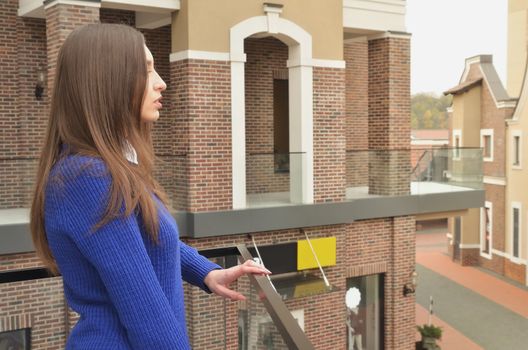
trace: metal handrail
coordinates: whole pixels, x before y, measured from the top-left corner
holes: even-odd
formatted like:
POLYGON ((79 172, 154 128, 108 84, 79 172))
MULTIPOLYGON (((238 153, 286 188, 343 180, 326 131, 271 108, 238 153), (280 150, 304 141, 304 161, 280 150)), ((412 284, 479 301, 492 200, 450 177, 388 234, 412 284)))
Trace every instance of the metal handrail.
MULTIPOLYGON (((315 350, 315 348, 311 343, 289 310, 288 310, 281 297, 274 289, 269 280, 263 276, 248 275, 251 284, 255 287, 262 302, 289 349, 298 350, 315 350)), ((242 262, 254 259, 244 243, 237 246, 242 262)))

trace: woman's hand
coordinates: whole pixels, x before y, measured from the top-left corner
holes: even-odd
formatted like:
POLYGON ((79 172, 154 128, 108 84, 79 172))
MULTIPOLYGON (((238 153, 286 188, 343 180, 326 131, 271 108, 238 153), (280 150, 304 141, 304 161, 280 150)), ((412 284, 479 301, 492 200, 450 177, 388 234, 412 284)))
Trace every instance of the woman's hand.
POLYGON ((248 274, 252 274, 262 276, 271 274, 271 272, 262 266, 251 260, 247 260, 244 264, 238 265, 227 269, 215 270, 210 271, 206 277, 204 282, 210 290, 212 292, 220 296, 236 301, 246 299, 244 295, 228 288, 229 285, 243 275, 248 274))

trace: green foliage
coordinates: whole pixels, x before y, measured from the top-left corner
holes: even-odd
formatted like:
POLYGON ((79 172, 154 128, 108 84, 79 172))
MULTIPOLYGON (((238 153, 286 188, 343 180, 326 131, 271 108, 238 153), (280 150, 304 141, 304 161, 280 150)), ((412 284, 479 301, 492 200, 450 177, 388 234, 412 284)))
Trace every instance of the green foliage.
POLYGON ((441 339, 442 333, 442 328, 434 325, 429 325, 425 324, 421 326, 417 326, 417 328, 423 338, 428 337, 436 339, 441 339))
POLYGON ((411 129, 448 129, 447 114, 446 110, 452 103, 452 97, 451 95, 439 97, 433 94, 425 93, 420 93, 412 96, 411 101, 411 129))

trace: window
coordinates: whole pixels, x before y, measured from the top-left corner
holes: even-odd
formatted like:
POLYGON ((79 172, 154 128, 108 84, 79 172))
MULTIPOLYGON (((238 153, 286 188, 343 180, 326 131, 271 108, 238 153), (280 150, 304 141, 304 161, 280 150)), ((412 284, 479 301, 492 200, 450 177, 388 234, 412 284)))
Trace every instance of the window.
POLYGON ((515 130, 511 132, 513 137, 512 142, 512 155, 511 153, 512 160, 512 164, 513 168, 518 169, 520 169, 522 165, 521 163, 522 155, 521 132, 517 130, 515 130))
POLYGON ((481 256, 491 259, 492 239, 492 222, 493 218, 492 209, 492 202, 485 201, 485 206, 481 210, 481 238, 480 243, 481 241, 480 248, 481 256))
POLYGON ((462 137, 461 130, 459 129, 454 129, 453 132, 453 146, 454 150, 453 159, 455 160, 459 160, 461 155, 460 149, 462 146, 462 137))
POLYGON ((521 203, 515 202, 512 205, 512 259, 519 259, 520 255, 519 246, 520 248, 520 241, 521 219, 520 215, 521 209, 521 203))
POLYGON ((347 350, 358 349, 366 349, 379 350, 383 349, 383 336, 384 332, 383 323, 383 308, 384 302, 383 279, 383 275, 378 274, 351 278, 347 279, 347 290, 345 296, 345 303, 347 315, 346 319, 347 341, 347 350))
POLYGON ((0 349, 19 350, 28 350, 31 348, 30 339, 30 331, 29 327, 24 329, 20 329, 12 331, 0 332, 0 349))
POLYGON ((289 172, 289 92, 288 79, 276 79, 273 80, 273 123, 274 145, 274 154, 275 172, 289 172))
POLYGON ((493 129, 483 129, 479 132, 481 133, 481 138, 480 145, 483 150, 483 160, 487 162, 489 162, 493 161, 493 129))

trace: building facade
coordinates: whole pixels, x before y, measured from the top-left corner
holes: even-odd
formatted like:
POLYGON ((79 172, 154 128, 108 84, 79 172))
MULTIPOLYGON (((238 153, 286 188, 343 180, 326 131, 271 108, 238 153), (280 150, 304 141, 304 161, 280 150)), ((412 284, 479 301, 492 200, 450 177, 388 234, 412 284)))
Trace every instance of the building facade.
POLYGON ((479 56, 468 58, 461 78, 460 85, 445 92, 455 95, 450 113, 451 125, 451 143, 453 147, 479 146, 483 149, 484 177, 486 200, 483 208, 469 210, 466 215, 452 220, 450 253, 463 264, 483 266, 525 285, 528 283, 526 264, 528 249, 528 232, 522 221, 527 220, 525 206, 527 202, 523 189, 527 179, 523 166, 524 162, 523 141, 526 128, 523 116, 527 113, 524 101, 528 92, 525 76, 528 41, 526 33, 528 5, 525 1, 510 0, 508 15, 508 83, 504 88, 493 66, 491 56, 479 56))
MULTIPOLYGON (((154 144, 159 160, 156 175, 166 190, 183 240, 228 267, 234 261, 229 254, 219 254, 241 244, 262 252, 262 261, 276 272, 271 282, 315 349, 344 349, 360 341, 364 349, 414 349, 415 323, 412 277, 415 267, 415 215, 460 213, 482 205, 484 191, 474 186, 428 183, 434 190, 411 178, 410 123, 410 35, 404 31, 406 1, 332 0, 282 0, 271 3, 253 0, 198 0, 146 1, 8 0, 0 3, 2 72, 0 118, 0 333, 0 341, 31 342, 21 349, 60 349, 78 316, 65 304, 60 277, 47 276, 33 251, 27 228, 27 211, 41 138, 46 126, 51 85, 58 48, 73 28, 88 23, 123 23, 137 28, 144 34, 161 76, 167 83, 163 109, 154 129, 154 144), (353 336, 347 330, 352 309, 361 325, 353 336), (346 304, 347 293, 358 295, 355 304, 346 304), (323 272, 330 285, 321 287, 323 272)), ((246 302, 232 303, 185 285, 188 331, 193 349, 283 349, 284 343, 248 279, 240 279, 234 287, 249 296, 246 302)))

